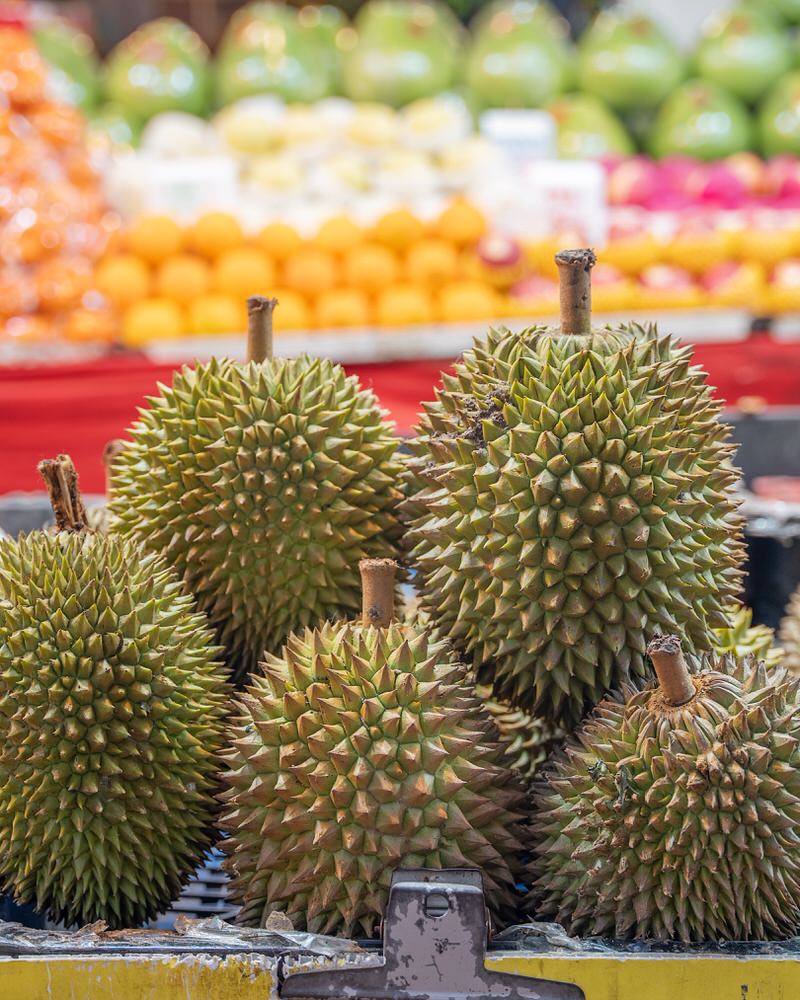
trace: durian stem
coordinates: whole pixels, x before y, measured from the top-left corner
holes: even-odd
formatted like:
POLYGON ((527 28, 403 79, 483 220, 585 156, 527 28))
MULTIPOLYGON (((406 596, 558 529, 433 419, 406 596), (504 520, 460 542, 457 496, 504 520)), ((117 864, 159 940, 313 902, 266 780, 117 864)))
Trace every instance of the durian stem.
POLYGON ((88 520, 78 484, 78 476, 71 458, 63 454, 54 459, 42 460, 37 467, 47 488, 58 531, 67 531, 78 532, 88 529, 88 520))
POLYGON ((273 312, 278 303, 278 299, 259 296, 252 296, 247 299, 248 321, 248 339, 247 358, 249 362, 262 362, 273 358, 273 312))
POLYGON ((685 704, 695 695, 695 688, 682 652, 680 640, 676 635, 656 636, 648 645, 647 652, 654 666, 665 701, 675 707, 685 704))
POLYGON ((106 445, 103 452, 103 460, 105 471, 105 493, 107 497, 110 497, 112 490, 112 484, 111 480, 113 464, 117 458, 122 452, 125 446, 125 442, 121 439, 112 439, 106 445))
POLYGON ((362 559, 359 563, 362 585, 362 625, 383 628, 390 626, 394 611, 394 582, 397 564, 393 559, 362 559))
POLYGON ((591 270, 596 262, 596 256, 591 249, 560 250, 554 257, 559 272, 560 294, 560 319, 562 332, 566 334, 589 334, 591 330, 591 270))

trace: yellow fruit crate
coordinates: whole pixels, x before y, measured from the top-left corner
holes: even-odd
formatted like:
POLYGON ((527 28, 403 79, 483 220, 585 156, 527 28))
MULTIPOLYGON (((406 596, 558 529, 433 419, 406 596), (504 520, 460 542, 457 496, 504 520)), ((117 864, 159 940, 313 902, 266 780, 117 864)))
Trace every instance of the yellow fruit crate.
POLYGON ((566 939, 548 943, 548 924, 501 935, 486 955, 486 914, 479 874, 467 871, 412 871, 395 872, 384 927, 383 952, 334 939, 277 931, 251 931, 229 934, 221 922, 186 922, 182 934, 136 932, 105 934, 92 928, 74 935, 22 931, 15 925, 5 925, 17 933, 0 933, 2 1000, 301 1000, 561 1000, 798 1000, 800 996, 800 952, 795 943, 729 947, 716 950, 608 948, 566 939))

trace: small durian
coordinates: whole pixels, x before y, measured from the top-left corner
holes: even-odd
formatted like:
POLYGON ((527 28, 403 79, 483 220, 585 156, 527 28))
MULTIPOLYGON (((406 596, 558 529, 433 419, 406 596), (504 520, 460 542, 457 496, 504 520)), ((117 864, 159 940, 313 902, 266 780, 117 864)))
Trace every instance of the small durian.
POLYGON ((422 608, 477 669, 491 669, 495 694, 554 721, 574 724, 613 687, 647 678, 646 643, 654 634, 681 629, 696 648, 711 650, 710 629, 727 626, 725 609, 739 592, 743 551, 729 429, 718 418, 721 404, 713 398, 703 370, 691 363, 691 350, 651 328, 632 326, 598 329, 590 325, 590 272, 595 254, 584 250, 558 253, 562 308, 561 329, 493 330, 465 354, 425 412, 411 448, 405 510, 411 558, 418 575, 422 608))
POLYGON ((114 530, 165 556, 215 628, 238 680, 254 668, 264 651, 277 653, 291 631, 357 612, 359 601, 358 559, 396 556, 400 550, 398 440, 373 394, 335 363, 310 357, 272 359, 272 311, 277 301, 254 296, 249 301, 248 363, 215 360, 176 372, 171 387, 162 386, 130 431, 131 440, 113 465, 111 510, 114 530))
POLYGON ((290 636, 280 657, 268 655, 238 702, 227 759, 224 827, 233 900, 241 904, 240 921, 262 926, 271 912, 285 912, 296 928, 321 933, 374 935, 384 912, 393 869, 399 866, 435 868, 468 867, 481 869, 490 911, 500 924, 515 919, 516 884, 527 803, 520 776, 509 767, 490 716, 467 683, 467 667, 457 661, 449 644, 418 624, 392 623, 394 561, 365 559, 360 565, 364 583, 362 621, 328 624, 290 636))
POLYGON ((779 642, 784 654, 782 662, 785 667, 794 674, 800 674, 800 587, 798 587, 791 596, 784 617, 781 622, 779 630, 779 642))
POLYGON ((538 919, 559 921, 570 934, 689 942, 776 939, 795 935, 800 919, 800 681, 790 678, 782 667, 767 668, 752 657, 706 655, 691 658, 697 671, 691 674, 676 636, 654 638, 648 650, 659 680, 648 688, 604 700, 535 783, 533 911, 538 919))
POLYGON ((106 502, 87 507, 86 512, 89 527, 96 531, 104 532, 108 531, 110 522, 110 515, 107 504, 108 499, 111 494, 111 479, 113 464, 121 453, 125 445, 124 441, 120 439, 112 439, 106 445, 103 452, 103 461, 105 472, 105 490, 106 502))
POLYGON ((729 627, 714 629, 713 634, 714 651, 720 654, 733 653, 738 659, 750 654, 758 660, 763 660, 767 667, 777 666, 782 660, 783 650, 778 646, 774 631, 766 625, 752 625, 752 610, 744 605, 728 609, 729 627))
POLYGON ((0 874, 5 891, 58 921, 81 925, 99 920, 114 928, 134 926, 155 917, 175 898, 214 838, 215 801, 228 693, 224 670, 205 621, 164 561, 123 538, 90 530, 70 458, 61 456, 39 465, 53 504, 57 532, 39 531, 0 543, 0 874))

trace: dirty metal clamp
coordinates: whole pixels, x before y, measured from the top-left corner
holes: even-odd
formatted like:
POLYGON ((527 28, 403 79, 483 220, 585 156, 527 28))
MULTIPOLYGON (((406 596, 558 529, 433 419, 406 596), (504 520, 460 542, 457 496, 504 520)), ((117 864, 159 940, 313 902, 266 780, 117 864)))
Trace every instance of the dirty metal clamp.
POLYGON ((582 989, 570 984, 488 970, 484 964, 487 941, 487 915, 480 872, 466 869, 443 870, 399 869, 393 874, 383 931, 383 964, 360 967, 350 966, 321 970, 288 972, 278 992, 283 1000, 489 1000, 586 1000, 582 989))

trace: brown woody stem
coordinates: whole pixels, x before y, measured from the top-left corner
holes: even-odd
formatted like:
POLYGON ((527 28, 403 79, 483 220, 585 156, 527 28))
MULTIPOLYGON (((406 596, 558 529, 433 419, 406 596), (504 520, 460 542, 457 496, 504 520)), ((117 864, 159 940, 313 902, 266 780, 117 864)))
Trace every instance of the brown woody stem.
POLYGON ((695 695, 695 688, 682 652, 680 640, 676 635, 656 636, 648 645, 647 652, 654 666, 665 701, 675 707, 685 704, 695 695))
POLYGON ((38 468, 47 488, 58 531, 79 532, 88 529, 88 520, 78 484, 78 477, 71 458, 66 455, 60 455, 56 458, 44 460, 39 463, 38 468))
POLYGON ((273 312, 278 303, 278 299, 259 296, 252 296, 247 299, 248 321, 248 337, 247 360, 251 362, 262 362, 273 358, 273 312))
POLYGON ((394 610, 394 582, 397 564, 393 559, 364 559, 359 562, 362 585, 362 625, 383 628, 388 627, 392 621, 394 610))
POLYGON ((561 331, 566 334, 587 334, 591 332, 591 270, 596 262, 596 256, 591 249, 560 250, 554 257, 559 272, 560 292, 560 311, 561 331))
POLYGON ((106 496, 110 496, 112 491, 112 485, 111 480, 113 464, 124 449, 126 443, 121 439, 112 439, 106 445, 103 452, 103 460, 105 471, 105 490, 106 496))

